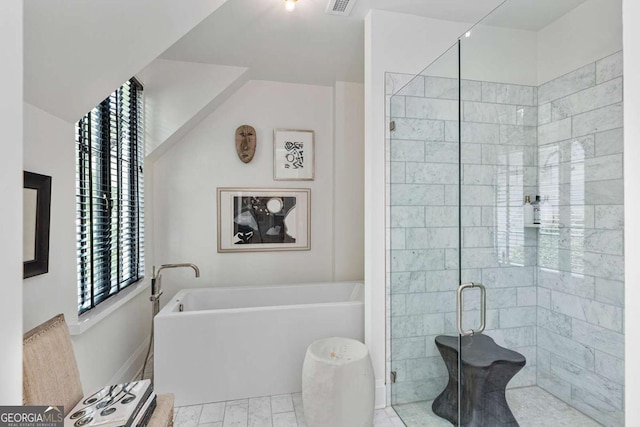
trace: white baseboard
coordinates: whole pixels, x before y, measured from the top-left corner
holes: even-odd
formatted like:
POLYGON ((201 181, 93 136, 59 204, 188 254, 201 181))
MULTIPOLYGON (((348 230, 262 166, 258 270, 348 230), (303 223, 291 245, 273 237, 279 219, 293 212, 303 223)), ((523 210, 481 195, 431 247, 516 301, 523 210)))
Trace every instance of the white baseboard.
POLYGON ((386 385, 384 380, 376 380, 375 385, 375 409, 382 409, 386 407, 386 385))
POLYGON ((140 376, 149 343, 149 337, 147 337, 109 381, 108 384, 119 384, 131 381, 139 378, 140 376))

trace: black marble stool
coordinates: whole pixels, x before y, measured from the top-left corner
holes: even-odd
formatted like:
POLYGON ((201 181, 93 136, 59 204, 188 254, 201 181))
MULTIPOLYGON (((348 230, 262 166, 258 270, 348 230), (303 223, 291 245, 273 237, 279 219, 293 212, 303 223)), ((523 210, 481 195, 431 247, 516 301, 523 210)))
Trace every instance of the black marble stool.
POLYGON ((459 336, 442 336, 435 337, 435 342, 449 372, 449 381, 447 387, 434 401, 432 407, 434 413, 456 425, 472 427, 503 426, 515 427, 519 425, 508 406, 505 396, 505 387, 513 376, 525 366, 526 358, 517 352, 498 346, 491 337, 481 334, 461 337, 462 356, 460 362, 462 370, 461 379, 461 421, 458 425, 458 356, 459 336))

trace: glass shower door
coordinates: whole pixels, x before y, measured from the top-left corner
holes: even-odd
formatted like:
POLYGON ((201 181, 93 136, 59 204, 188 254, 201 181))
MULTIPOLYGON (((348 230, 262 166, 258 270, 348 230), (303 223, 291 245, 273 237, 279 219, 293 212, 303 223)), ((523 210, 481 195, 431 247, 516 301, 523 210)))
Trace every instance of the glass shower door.
MULTIPOLYGON (((450 422, 433 412, 434 400, 444 391, 452 376, 456 375, 457 363, 447 366, 436 345, 436 336, 456 334, 456 289, 460 282, 458 263, 460 239, 460 225, 458 197, 460 146, 458 142, 459 109, 458 48, 457 43, 420 74, 416 76, 388 73, 386 77, 389 100, 388 118, 390 126, 387 138, 388 201, 389 206, 388 241, 389 288, 390 302, 391 404, 407 426, 448 426, 450 422)), ((458 412, 458 399, 454 395, 447 403, 447 411, 458 412)))
POLYGON ((478 335, 482 311, 482 287, 474 286, 464 290, 460 350, 460 401, 459 426, 504 425, 624 425, 623 245, 622 148, 622 83, 621 52, 611 51, 605 54, 573 38, 584 16, 565 3, 565 12, 577 21, 568 29, 554 22, 558 15, 532 29, 518 29, 514 19, 545 7, 535 0, 507 1, 460 39, 461 115, 460 127, 461 161, 460 201, 462 237, 459 264, 463 283, 481 283, 486 291, 486 329, 478 335), (567 57, 547 56, 558 51, 564 51, 567 57))
POLYGON ((536 385, 536 330, 537 313, 536 300, 537 228, 524 223, 524 195, 531 195, 534 201, 537 190, 537 93, 534 74, 513 74, 508 63, 533 66, 533 51, 503 48, 505 31, 480 24, 460 39, 461 99, 460 144, 462 153, 460 190, 461 232, 461 247, 458 261, 464 288, 459 291, 460 379, 460 402, 459 425, 470 426, 501 425, 518 426, 516 416, 523 417, 507 400, 506 389, 536 385))

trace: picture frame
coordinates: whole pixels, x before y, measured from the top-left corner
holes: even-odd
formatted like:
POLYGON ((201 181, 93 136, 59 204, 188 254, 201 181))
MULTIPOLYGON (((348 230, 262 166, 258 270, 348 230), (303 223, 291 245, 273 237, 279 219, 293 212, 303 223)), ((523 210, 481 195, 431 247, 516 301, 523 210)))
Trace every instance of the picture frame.
POLYGON ((311 130, 281 129, 274 129, 274 150, 273 154, 274 160, 273 180, 314 180, 315 148, 315 132, 311 130))
POLYGON ((49 255, 51 191, 51 176, 24 171, 23 200, 23 279, 43 274, 48 273, 49 255))
POLYGON ((310 250, 311 210, 311 194, 308 188, 287 189, 281 188, 242 188, 220 187, 217 191, 217 234, 218 252, 252 252, 277 251, 310 250))

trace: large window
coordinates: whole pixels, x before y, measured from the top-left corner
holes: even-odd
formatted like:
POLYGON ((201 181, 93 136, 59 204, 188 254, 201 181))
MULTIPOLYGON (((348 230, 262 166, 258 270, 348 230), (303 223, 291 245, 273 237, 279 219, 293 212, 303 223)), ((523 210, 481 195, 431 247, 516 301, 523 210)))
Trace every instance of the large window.
POLYGON ((76 169, 78 292, 78 314, 84 313, 143 277, 144 272, 143 169, 144 146, 143 141, 143 114, 142 85, 133 78, 114 92, 78 122, 76 128, 76 169))

